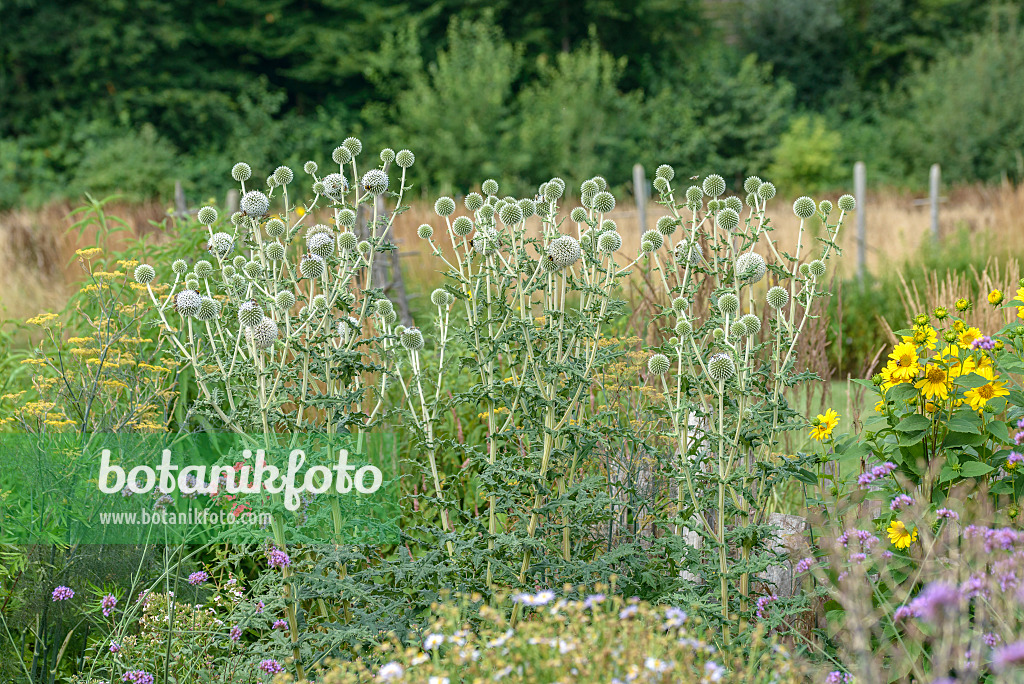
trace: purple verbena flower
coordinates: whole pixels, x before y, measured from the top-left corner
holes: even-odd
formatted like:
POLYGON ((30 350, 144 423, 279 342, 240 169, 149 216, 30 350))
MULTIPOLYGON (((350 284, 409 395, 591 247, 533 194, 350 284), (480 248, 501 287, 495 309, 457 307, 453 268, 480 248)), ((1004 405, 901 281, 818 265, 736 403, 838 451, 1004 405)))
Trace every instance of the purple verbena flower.
POLYGON ((810 569, 814 563, 814 558, 810 557, 806 557, 801 560, 794 566, 794 570, 797 574, 801 574, 805 573, 810 570, 810 569))
POLYGON ((1018 641, 995 650, 992 657, 993 670, 1001 672, 1012 667, 1024 664, 1024 641, 1018 641))
POLYGON ((959 520, 959 515, 955 511, 945 508, 941 508, 936 511, 936 517, 939 519, 945 519, 954 521, 959 520))
POLYGON ((198 571, 190 574, 188 580, 189 584, 194 586, 202 583, 209 579, 209 575, 204 571, 198 571))
POLYGON ((284 670, 283 666, 275 659, 265 659, 259 662, 259 668, 266 673, 271 675, 283 672, 284 670))
POLYGON ((956 587, 940 582, 932 582, 926 586, 916 598, 910 604, 916 615, 929 622, 935 622, 945 612, 955 610, 959 605, 962 596, 956 587))
POLYGON ((122 676, 122 682, 130 682, 133 684, 154 684, 154 676, 146 671, 140 670, 134 670, 126 672, 122 676))
POLYGON ((75 594, 71 588, 62 585, 55 588, 52 593, 52 599, 54 602, 70 600, 75 594))
POLYGON ((107 594, 101 598, 101 606, 104 617, 109 617, 118 602, 117 598, 111 594, 107 594))
POLYGON ((890 511, 897 512, 907 507, 911 506, 915 503, 913 498, 905 494, 900 494, 893 499, 890 505, 890 511))
POLYGON ((272 629, 283 629, 287 628, 287 622, 283 619, 278 619, 273 622, 272 629))
POLYGON ((229 632, 229 637, 231 640, 236 642, 239 641, 242 635, 242 628, 238 625, 234 625, 229 632))
POLYGON ((289 566, 291 564, 291 560, 288 554, 283 551, 275 548, 268 555, 268 566, 271 568, 281 568, 289 566))

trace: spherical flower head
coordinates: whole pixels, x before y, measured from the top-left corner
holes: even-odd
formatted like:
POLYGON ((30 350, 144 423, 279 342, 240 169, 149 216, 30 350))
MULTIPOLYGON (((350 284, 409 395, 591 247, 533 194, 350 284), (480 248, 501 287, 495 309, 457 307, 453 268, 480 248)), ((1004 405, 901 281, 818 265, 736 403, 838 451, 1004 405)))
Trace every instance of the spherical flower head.
POLYGON ((761 323, 760 319, 757 315, 750 313, 743 316, 740 320, 741 320, 746 329, 746 334, 749 336, 754 336, 761 330, 761 323))
POLYGON ((266 178, 266 184, 268 189, 272 189, 278 185, 278 183, 272 174, 266 178))
POLYGON ((178 313, 183 317, 194 317, 199 312, 201 303, 201 295, 193 290, 183 290, 176 295, 175 302, 175 306, 178 313))
POLYGON ((278 326, 270 317, 264 317, 259 323, 246 329, 246 337, 251 340, 254 346, 259 349, 266 349, 272 347, 278 338, 278 326))
POLYGON ((358 241, 356 235, 350 231, 346 231, 339 234, 338 239, 338 243, 341 249, 350 252, 355 249, 358 241))
MULTIPOLYGON (((452 224, 452 230, 455 235, 463 237, 472 232, 473 226, 472 220, 464 216, 460 216, 455 219, 452 224)), ((425 224, 420 227, 418 234, 421 238, 426 239, 433 235, 433 228, 425 224), (429 234, 424 235, 424 228, 430 228, 429 234)))
MULTIPOLYGON (((348 190, 348 182, 342 174, 338 173, 331 173, 324 177, 321 181, 323 188, 323 194, 329 198, 336 201, 340 200, 348 190)), ((386 185, 386 173, 385 175, 385 187, 386 185)))
POLYGON ((356 249, 359 253, 365 257, 369 255, 373 249, 372 245, 366 240, 362 240, 357 243, 356 249))
POLYGON ((391 163, 395 160, 396 156, 395 152, 390 148, 384 148, 379 152, 379 157, 382 163, 387 164, 391 163))
POLYGON ((325 259, 329 257, 334 253, 335 247, 335 241, 333 236, 327 233, 320 232, 309 236, 306 242, 308 251, 325 259))
POLYGON ((714 198, 721 196, 726 191, 726 184, 723 177, 717 174, 708 175, 703 181, 702 186, 704 194, 714 198))
POLYGON ((200 260, 195 263, 193 271, 196 277, 202 279, 209 278, 213 273, 213 268, 211 263, 206 260, 200 260))
POLYGON ((352 153, 343 145, 342 145, 335 148, 332 152, 332 160, 339 165, 343 165, 349 163, 352 159, 352 153))
POLYGON ((418 237, 422 239, 428 239, 432 238, 434 231, 433 227, 428 224, 423 224, 418 227, 417 232, 418 237))
POLYGON ((454 296, 446 290, 442 288, 436 288, 431 294, 431 302, 436 306, 443 308, 447 307, 453 300, 454 296))
POLYGON ((323 274, 325 270, 325 263, 323 259, 317 255, 308 253, 302 256, 300 263, 300 272, 303 277, 313 279, 320 278, 323 274))
POLYGON ((374 301, 374 308, 375 312, 381 315, 385 315, 394 311, 394 304, 388 299, 383 297, 374 301))
POLYGON ((710 379, 716 382, 723 382, 728 380, 734 376, 736 371, 735 364, 731 356, 723 353, 719 353, 712 356, 707 363, 707 371, 710 379))
POLYGON ((818 206, 818 208, 821 214, 826 217, 832 213, 833 207, 832 202, 826 199, 821 201, 818 206))
POLYGON ((493 217, 495 213, 495 205, 485 203, 480 209, 478 213, 482 221, 490 221, 493 217))
POLYGON ((606 191, 601 191, 594 195, 592 203, 593 208, 599 213, 607 213, 612 211, 615 206, 615 199, 613 195, 606 191))
POLYGON ((456 208, 455 201, 449 197, 440 197, 435 201, 434 210, 437 215, 441 217, 447 217, 453 214, 456 208))
POLYGON ((856 200, 852 195, 844 194, 839 199, 837 203, 840 210, 844 212, 849 212, 855 210, 856 206, 856 200))
POLYGON ((279 242, 275 241, 267 244, 264 249, 264 253, 267 259, 273 262, 275 262, 283 260, 285 256, 285 247, 279 242))
POLYGON ((352 137, 348 137, 342 142, 342 147, 349 151, 353 157, 354 157, 361 153, 362 149, 362 143, 358 138, 352 137))
POLYGON ((747 330, 742 320, 736 320, 731 323, 729 331, 730 337, 734 339, 746 337, 747 335, 747 330))
POLYGON ((600 252, 607 254, 612 254, 622 247, 622 239, 620 233, 613 231, 602 233, 598 238, 597 243, 597 247, 600 252))
POLYGON ((275 306, 282 311, 288 311, 292 309, 296 303, 296 297, 291 291, 282 290, 275 295, 275 306))
POLYGON ((757 206, 757 194, 753 192, 747 194, 745 200, 745 204, 747 207, 754 208, 757 206))
POLYGON ((766 296, 766 301, 770 307, 776 310, 782 309, 789 301, 789 292, 781 286, 776 285, 769 289, 766 296))
POLYGON ((510 226, 520 223, 524 218, 523 212, 518 204, 513 202, 514 203, 508 203, 501 207, 498 213, 501 220, 506 226, 510 226))
POLYGON ((207 296, 202 296, 198 313, 196 315, 196 319, 203 322, 214 320, 219 316, 221 310, 221 306, 220 302, 207 296))
POLYGON ((664 374, 670 369, 670 361, 666 355, 658 353, 651 356, 648 361, 648 369, 651 374, 659 376, 664 374))
POLYGON ((736 229, 739 223, 739 217, 738 212, 731 208, 727 207, 718 212, 717 217, 718 222, 721 227, 726 230, 729 231, 736 229))
POLYGON ((815 215, 817 207, 813 199, 806 196, 802 196, 795 201, 793 205, 794 214, 801 219, 808 219, 815 215))
POLYGON ((811 275, 816 278, 819 278, 825 274, 826 270, 826 264, 821 260, 813 260, 808 265, 808 270, 811 275))
POLYGON ((973 305, 971 301, 965 298, 961 298, 955 301, 955 307, 958 312, 964 312, 971 309, 973 305))
POLYGON ((679 320, 678 320, 674 328, 674 331, 679 338, 686 339, 690 337, 693 331, 691 322, 684 318, 679 320))
POLYGON ((360 182, 363 189, 368 193, 372 195, 377 196, 384 194, 388 189, 389 185, 389 179, 387 173, 380 169, 371 169, 364 174, 360 182))
POLYGON ((657 230, 652 229, 644 232, 641 237, 641 242, 650 242, 652 245, 654 250, 660 249, 664 243, 664 236, 657 230))
POLYGON ((262 264, 258 261, 253 260, 245 263, 242 270, 250 278, 255 279, 261 276, 263 271, 262 264))
POLYGON ((218 215, 217 210, 211 206, 202 206, 197 213, 197 218, 200 224, 205 225, 211 225, 216 222, 218 215))
POLYGON ((183 275, 188 270, 188 266, 186 262, 181 259, 176 259, 172 264, 172 270, 175 274, 179 275, 183 275))
POLYGON ((240 209, 248 216, 257 218, 263 216, 269 210, 269 199, 264 193, 258 190, 252 190, 245 193, 240 200, 240 209))
POLYGON ((243 182, 251 178, 252 174, 251 168, 247 163, 239 162, 232 167, 231 174, 233 179, 239 182, 243 182))
POLYGON ((488 196, 495 196, 499 190, 499 186, 496 180, 492 179, 486 179, 481 185, 481 189, 483 193, 488 196))
POLYGON ((546 252, 548 260, 555 270, 561 270, 569 267, 576 263, 581 257, 582 253, 581 247, 576 239, 568 235, 563 235, 549 242, 546 252))
POLYGON ((254 300, 249 300, 239 305, 238 314, 238 321, 244 326, 253 326, 261 322, 264 317, 264 312, 258 303, 254 300))
POLYGON ((303 169, 306 174, 311 175, 315 174, 318 169, 318 164, 314 161, 311 160, 304 163, 303 169))
POLYGON ((648 240, 641 240, 640 250, 641 254, 648 254, 654 251, 655 247, 654 243, 648 240))
POLYGON ((730 196, 724 200, 725 202, 725 207, 730 209, 736 212, 737 214, 742 211, 743 205, 742 201, 738 197, 734 196, 730 196))
POLYGON ((134 275, 135 281, 144 285, 152 282, 155 278, 155 270, 150 264, 140 264, 135 268, 134 275))
POLYGON ((775 185, 769 182, 764 182, 758 187, 757 192, 758 196, 764 201, 768 201, 774 197, 776 193, 775 185))
POLYGON ((721 295, 718 300, 718 307, 721 313, 726 314, 732 314, 737 312, 739 308, 739 299, 733 292, 726 292, 721 295))
POLYGON ((536 214, 537 206, 533 200, 525 198, 518 201, 517 204, 523 213, 524 218, 528 218, 536 214))
POLYGON ((676 296, 672 301, 672 307, 674 311, 678 314, 685 310, 689 305, 689 301, 685 297, 681 296, 676 296))
POLYGON ((424 338, 422 332, 417 328, 413 327, 404 329, 400 335, 400 343, 406 350, 413 351, 418 351, 424 348, 424 338))
POLYGON ((185 285, 186 289, 194 290, 198 290, 199 286, 199 281, 194 274, 187 274, 185 281, 185 285))
POLYGON ((678 225, 677 221, 672 216, 661 216, 656 223, 656 230, 662 235, 666 237, 671 236, 675 231, 678 225))
POLYGON ((400 168, 406 169, 412 166, 415 162, 415 156, 409 149, 402 149, 395 154, 395 162, 400 168))
POLYGON ((52 593, 52 601, 57 602, 70 600, 74 597, 75 593, 71 588, 62 585, 55 588, 52 593))
POLYGON ((274 180, 280 185, 286 185, 292 182, 294 178, 294 174, 291 168, 282 165, 276 168, 273 174, 274 180))
POLYGON ((745 283, 755 283, 763 279, 767 271, 767 267, 762 256, 755 252, 747 252, 740 255, 736 262, 735 271, 737 279, 745 283))
POLYGON ((756 193, 758 189, 762 183, 761 179, 755 176, 750 176, 745 179, 743 186, 744 192, 749 193, 756 193))
POLYGON ((555 202, 563 196, 565 186, 564 181, 558 178, 554 178, 544 184, 541 196, 548 202, 555 202))
POLYGON ((699 265, 702 259, 702 249, 699 243, 695 241, 681 240, 675 247, 677 262, 682 263, 688 262, 693 266, 699 265))
POLYGON ((686 199, 688 204, 696 206, 699 206, 703 204, 703 198, 704 194, 702 189, 698 186, 694 185, 687 188, 686 193, 686 199))
POLYGON ((586 210, 581 207, 577 207, 572 210, 570 214, 570 218, 573 222, 581 224, 587 222, 587 214, 586 210))
POLYGON ((319 294, 314 296, 310 303, 309 307, 312 313, 319 315, 323 315, 328 310, 329 306, 328 300, 326 294, 319 294))

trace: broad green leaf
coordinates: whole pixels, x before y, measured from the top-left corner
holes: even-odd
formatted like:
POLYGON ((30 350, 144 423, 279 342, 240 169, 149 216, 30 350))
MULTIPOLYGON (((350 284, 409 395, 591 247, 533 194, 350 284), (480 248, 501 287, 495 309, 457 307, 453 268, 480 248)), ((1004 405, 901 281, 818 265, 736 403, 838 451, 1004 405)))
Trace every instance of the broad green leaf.
POLYGON ((969 461, 961 465, 960 474, 963 477, 968 477, 975 478, 982 477, 996 469, 991 466, 979 461, 969 461))

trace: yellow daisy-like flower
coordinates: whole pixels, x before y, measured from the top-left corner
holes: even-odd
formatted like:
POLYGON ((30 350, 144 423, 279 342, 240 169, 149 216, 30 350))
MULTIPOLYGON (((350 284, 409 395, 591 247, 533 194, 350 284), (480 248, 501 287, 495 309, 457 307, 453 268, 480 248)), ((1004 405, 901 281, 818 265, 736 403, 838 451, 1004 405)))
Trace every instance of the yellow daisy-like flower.
POLYGON ((834 429, 839 423, 839 417, 836 411, 830 408, 823 414, 819 414, 812 422, 812 428, 810 432, 811 438, 820 441, 831 438, 831 434, 834 429))
POLYGON ((891 373, 893 379, 899 381, 907 381, 915 379, 920 369, 916 347, 912 342, 904 342, 897 345, 889 356, 893 363, 891 373))
POLYGON ((1002 303, 1004 299, 1003 293, 998 289, 993 289, 988 295, 988 300, 991 305, 996 306, 1002 303))
POLYGON ((962 312, 967 310, 971 308, 971 302, 965 298, 960 298, 955 303, 955 307, 957 311, 962 312))
POLYGON ((979 411, 992 399, 1003 396, 1009 396, 1009 391, 1005 388, 1006 382, 997 382, 998 377, 989 366, 982 366, 971 371, 985 378, 989 382, 979 387, 970 389, 964 393, 964 398, 970 405, 973 410, 979 411))
POLYGON ((918 534, 916 526, 913 530, 908 530, 905 524, 901 521, 895 520, 889 526, 887 530, 888 537, 893 545, 898 549, 904 549, 908 547, 917 540, 918 534))
POLYGON ((901 340, 905 343, 913 343, 918 346, 924 346, 931 350, 935 349, 937 341, 937 331, 929 325, 915 326, 913 335, 903 336, 901 340))
POLYGON ((974 341, 982 336, 980 330, 974 327, 970 327, 963 331, 960 336, 958 342, 959 346, 969 349, 974 341))
MULTIPOLYGON (((1020 302, 1024 303, 1024 287, 1022 287, 1017 290, 1015 299, 1020 302)), ((1024 320, 1024 306, 1019 306, 1017 315, 1020 319, 1024 320)))
POLYGON ((922 391, 926 399, 930 400, 936 398, 943 400, 947 399, 949 387, 949 375, 946 369, 940 365, 930 363, 926 365, 924 372, 924 378, 918 381, 915 385, 916 388, 922 391))

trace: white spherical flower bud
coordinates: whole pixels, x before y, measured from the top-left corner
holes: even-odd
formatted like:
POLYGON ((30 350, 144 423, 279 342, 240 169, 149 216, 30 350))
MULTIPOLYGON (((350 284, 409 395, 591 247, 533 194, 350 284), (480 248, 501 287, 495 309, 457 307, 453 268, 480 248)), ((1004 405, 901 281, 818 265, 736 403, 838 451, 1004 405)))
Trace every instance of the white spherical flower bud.
POLYGON ((712 332, 713 338, 717 341, 721 341, 725 336, 725 331, 720 327, 716 327, 712 332))
POLYGON ((587 220, 587 214, 586 210, 581 207, 576 207, 571 211, 570 216, 570 220, 577 223, 585 223, 587 220))
POLYGON ((318 169, 318 165, 315 161, 309 160, 303 165, 303 169, 306 174, 311 175, 315 174, 318 169))
POLYGON ((607 213, 612 211, 615 206, 615 199, 613 195, 606 191, 601 191, 596 194, 593 199, 593 206, 595 210, 600 213, 607 213))
POLYGON ((737 312, 739 308, 739 301, 737 296, 731 292, 725 292, 718 299, 718 308, 722 314, 732 314, 737 312))
POLYGON ((557 178, 554 178, 545 185, 542 195, 547 202, 554 202, 558 200, 563 196, 565 186, 564 182, 557 178))
POLYGON ((396 157, 395 152, 389 148, 385 148, 380 151, 379 157, 382 163, 388 164, 394 161, 396 157))
POLYGON ((495 209, 494 205, 490 204, 485 204, 479 209, 479 214, 482 220, 486 221, 490 221, 493 217, 495 213, 495 209))
POLYGON ((479 193, 471 192, 464 197, 464 205, 466 209, 472 212, 478 211, 484 204, 483 198, 479 193))
POLYGON ((759 317, 749 312, 740 319, 745 327, 747 336, 754 336, 761 330, 761 321, 759 317))
POLYGON ((751 208, 755 208, 758 202, 758 198, 756 192, 751 192, 746 195, 745 202, 746 206, 751 208))
POLYGON ((390 312, 394 312, 394 304, 388 299, 383 297, 374 301, 374 309, 378 314, 385 315, 390 312))
POLYGON ((233 265, 229 263, 224 265, 222 271, 223 276, 226 280, 230 278, 236 274, 237 270, 233 265))
POLYGON ((463 237, 469 234, 473 229, 473 224, 472 220, 464 216, 460 216, 455 219, 452 224, 452 230, 454 234, 460 237, 463 237))
POLYGON ((767 201, 773 198, 776 193, 776 189, 773 183, 768 182, 764 182, 757 188, 757 194, 762 200, 767 201))
POLYGON ((134 277, 137 282, 144 285, 152 282, 155 278, 155 270, 150 264, 139 264, 134 271, 134 277))
POLYGON ((643 254, 648 254, 654 251, 655 249, 654 243, 648 240, 641 240, 640 251, 643 254))
POLYGON ((487 179, 482 183, 481 188, 482 192, 486 195, 491 196, 495 196, 499 190, 499 186, 496 180, 492 179, 487 179))
POLYGON ((738 213, 742 211, 743 205, 742 201, 736 196, 730 196, 725 199, 725 207, 726 207, 738 213))
POLYGON ((188 274, 184 282, 187 289, 195 290, 199 290, 199 281, 194 274, 188 274))
POLYGON ((239 162, 232 167, 231 173, 232 177, 235 181, 242 182, 251 178, 252 172, 251 168, 247 163, 239 162))
POLYGON ((802 276, 807 277, 810 275, 810 268, 808 264, 804 263, 799 266, 799 272, 802 276))
POLYGON ((242 255, 236 255, 232 261, 232 265, 237 269, 242 269, 248 261, 246 257, 242 255))
POLYGON ((736 229, 739 223, 739 216, 736 211, 728 207, 727 207, 718 211, 717 218, 718 222, 721 227, 726 230, 729 231, 736 229))
POLYGON ((671 188, 668 180, 660 177, 656 177, 652 182, 652 187, 661 195, 665 195, 669 193, 671 188))
POLYGON ((322 315, 329 309, 329 303, 326 294, 319 294, 314 296, 310 303, 310 307, 313 314, 322 315))
POLYGON ((300 271, 303 277, 313 279, 321 278, 325 270, 325 262, 320 256, 308 253, 302 256, 300 263, 300 271))
POLYGON ((372 195, 377 196, 384 194, 388 190, 389 184, 389 177, 382 169, 371 169, 364 174, 361 180, 361 184, 364 190, 372 195))
POLYGON ((782 309, 789 301, 790 296, 787 290, 780 286, 776 285, 769 289, 766 295, 766 301, 770 307, 776 310, 782 309))
POLYGON ((499 217, 506 226, 512 226, 519 223, 524 219, 523 212, 519 205, 513 202, 505 204, 499 211, 499 217))
POLYGON ((434 210, 437 215, 441 217, 446 217, 452 215, 456 208, 455 201, 449 197, 440 197, 435 201, 434 210))
POLYGON ((832 202, 826 199, 821 201, 818 208, 822 215, 826 217, 832 212, 833 208, 832 202))
POLYGON ((296 303, 296 297, 292 292, 285 290, 281 290, 275 297, 275 306, 282 311, 288 311, 292 309, 296 303))
POLYGON ((809 265, 809 271, 812 276, 819 278, 824 275, 826 271, 826 267, 825 263, 821 260, 813 260, 809 265))
POLYGON ((604 177, 598 175, 593 177, 592 179, 597 185, 599 193, 600 192, 606 191, 608 187, 608 183, 604 177))
POLYGON ((248 300, 240 305, 238 311, 238 319, 239 323, 245 326, 253 326, 258 324, 264 317, 264 312, 258 303, 254 300, 248 300))
POLYGON ((406 349, 410 351, 417 351, 423 349, 424 345, 424 338, 421 332, 418 328, 406 328, 401 332, 400 339, 401 345, 406 349))
POLYGON ((418 237, 422 239, 429 239, 433 236, 434 231, 433 227, 428 224, 423 224, 418 227, 417 232, 418 237))
POLYGON ((693 266, 699 265, 702 259, 702 249, 698 241, 681 240, 675 247, 676 255, 676 261, 679 263, 685 263, 688 261, 693 266))
POLYGON ((793 207, 794 214, 801 219, 807 219, 813 217, 816 211, 816 203, 810 197, 804 196, 799 198, 794 202, 793 207))
POLYGON ((688 339, 692 334, 692 324, 686 319, 679 319, 673 331, 682 339, 688 339))
POLYGON ((711 197, 717 198, 725 192, 726 188, 726 184, 724 178, 717 174, 711 174, 706 177, 702 183, 702 187, 705 194, 711 197))
POLYGON ((230 290, 237 296, 242 296, 247 291, 248 285, 246 278, 242 274, 236 273, 228 279, 227 284, 230 290))
POLYGON ((580 192, 581 196, 586 196, 588 195, 592 197, 596 195, 600 190, 596 182, 592 179, 583 182, 580 187, 580 192))
POLYGON ((658 353, 651 356, 648 361, 648 369, 651 374, 660 376, 669 371, 670 363, 668 357, 663 354, 658 353))
POLYGON ((614 231, 603 232, 598 238, 597 245, 598 250, 606 254, 611 254, 619 250, 622 245, 622 239, 620 234, 614 231))
POLYGON ((524 218, 528 218, 534 215, 537 209, 536 204, 533 200, 527 199, 520 199, 517 204, 523 213, 524 218))
POLYGON ((748 252, 740 255, 736 262, 735 271, 737 279, 745 283, 755 283, 763 279, 767 271, 767 267, 763 258, 760 254, 753 252, 748 252))
POLYGON ((730 337, 734 339, 745 337, 747 334, 746 325, 740 320, 734 320, 730 326, 730 337))
POLYGON ((840 210, 847 212, 853 211, 856 207, 856 200, 852 195, 844 194, 839 199, 837 203, 840 210))
POLYGON ((345 231, 338 235, 338 243, 341 249, 348 251, 353 251, 356 247, 358 241, 356 235, 350 231, 345 231))
POLYGON ((743 186, 745 193, 756 193, 758 189, 762 183, 761 179, 755 176, 750 176, 745 179, 743 186))
POLYGON ((644 232, 641 237, 641 242, 650 242, 652 245, 654 250, 660 249, 664 243, 664 236, 657 230, 652 229, 644 232))
POLYGON ((203 322, 210 321, 218 317, 220 310, 220 303, 212 298, 203 295, 201 298, 199 310, 196 314, 196 319, 203 322))
POLYGON ((211 206, 202 206, 197 213, 197 218, 200 224, 205 225, 211 225, 216 222, 218 215, 217 210, 211 206))
POLYGON ((662 216, 657 220, 656 227, 657 231, 662 235, 666 237, 671 236, 675 231, 678 225, 677 220, 670 216, 662 216))
POLYGON ((354 226, 356 219, 356 215, 354 211, 348 208, 345 208, 338 211, 337 218, 338 222, 341 226, 348 227, 354 226))
POLYGON ((193 270, 197 278, 202 279, 209 278, 213 273, 213 266, 208 260, 200 260, 195 263, 193 270))
POLYGON ((408 149, 402 149, 395 154, 395 161, 398 166, 402 168, 409 168, 415 163, 415 155, 408 149))
POLYGON ((673 180, 675 173, 674 169, 669 165, 663 164, 658 166, 655 172, 655 176, 659 178, 663 178, 668 181, 673 180))
POLYGON ((342 146, 350 152, 354 157, 361 153, 362 149, 362 143, 358 138, 352 137, 348 137, 343 141, 342 146))
POLYGON ((681 296, 678 296, 673 299, 671 304, 674 311, 680 313, 686 309, 689 305, 689 301, 685 297, 681 296))
POLYGON ((323 187, 323 194, 336 201, 340 200, 348 190, 348 182, 342 174, 338 173, 330 173, 321 180, 323 187))
POLYGON ((256 348, 265 349, 272 347, 278 338, 278 326, 271 318, 265 317, 255 325, 246 329, 246 335, 256 348))
POLYGON ((306 242, 307 250, 311 253, 326 259, 333 255, 335 248, 335 242, 334 238, 331 234, 324 232, 318 232, 308 236, 306 242))
POLYGON ((270 218, 265 225, 266 231, 269 236, 273 238, 277 238, 283 236, 286 231, 286 225, 279 218, 270 218))
POLYGON ((367 256, 371 253, 372 249, 372 245, 366 240, 362 240, 358 242, 356 247, 357 251, 362 255, 367 256))
POLYGON ((443 308, 447 307, 454 299, 453 295, 443 288, 436 288, 431 295, 431 300, 434 305, 443 308))
POLYGON ((700 206, 703 202, 704 193, 701 187, 693 185, 687 188, 686 195, 686 199, 688 204, 700 206))
POLYGON ((184 274, 188 270, 188 266, 186 262, 181 259, 176 259, 172 264, 172 270, 175 274, 180 275, 184 274))
POLYGON ((577 240, 571 236, 567 235, 563 235, 549 242, 546 252, 548 259, 555 268, 553 270, 561 270, 573 265, 581 258, 582 250, 577 240))
POLYGON ((248 216, 257 218, 263 216, 269 208, 269 199, 263 192, 256 190, 252 190, 244 194, 240 201, 240 208, 242 212, 248 216))
POLYGON ((720 382, 727 381, 735 375, 736 369, 733 359, 728 354, 720 353, 712 356, 707 363, 707 369, 710 379, 716 382, 720 382))
POLYGON ((175 306, 178 313, 184 317, 193 317, 198 313, 201 305, 201 297, 199 293, 193 290, 183 290, 176 295, 175 302, 175 306))
POLYGON ((332 153, 332 160, 339 165, 343 165, 349 163, 352 159, 352 153, 347 148, 342 145, 335 148, 332 153))
POLYGON ((266 184, 268 189, 272 189, 278 185, 278 183, 272 174, 266 178, 266 184))
POLYGON ((254 260, 246 263, 243 268, 243 272, 250 278, 254 279, 258 278, 262 275, 263 269, 261 263, 254 260))
POLYGON ((291 168, 282 165, 276 168, 273 174, 273 177, 276 183, 280 185, 286 185, 292 182, 294 178, 294 174, 291 168))

